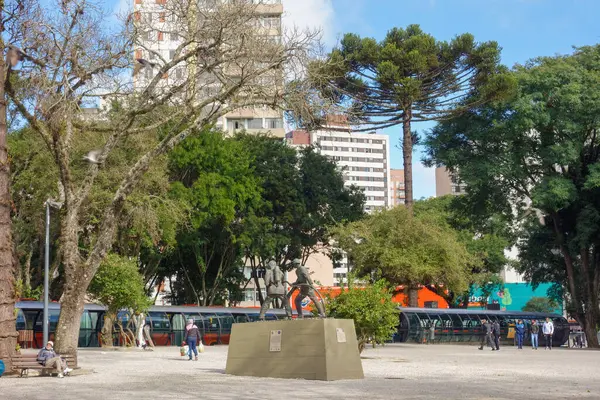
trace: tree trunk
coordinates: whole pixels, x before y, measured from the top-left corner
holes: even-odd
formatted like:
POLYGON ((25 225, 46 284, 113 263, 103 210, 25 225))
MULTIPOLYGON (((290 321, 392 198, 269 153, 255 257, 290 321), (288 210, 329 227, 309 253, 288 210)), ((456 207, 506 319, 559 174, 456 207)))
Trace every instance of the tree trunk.
POLYGON ((411 110, 404 111, 403 120, 403 131, 402 148, 403 152, 404 174, 405 198, 405 206, 412 210, 413 198, 412 162, 412 157, 413 147, 411 127, 411 121, 412 115, 411 110))
MULTIPOLYGON (((13 258, 13 249, 11 221, 10 172, 7 145, 7 120, 6 99, 4 82, 7 72, 7 66, 2 53, 0 57, 0 79, 4 80, 0 86, 0 359, 4 360, 8 372, 12 367, 9 356, 15 353, 18 335, 16 331, 15 303, 15 272, 13 258)), ((0 14, 4 8, 4 1, 0 0, 0 14)), ((0 48, 4 51, 4 41, 0 38, 0 48)))
MULTIPOLYGON (((66 279, 61 305, 61 310, 57 327, 55 334, 55 349, 58 354, 71 355, 75 358, 75 365, 77 365, 77 348, 78 344, 81 319, 84 309, 84 304, 87 286, 83 286, 77 278, 73 276, 66 279)), ((67 269, 73 269, 67 265, 67 269)), ((74 275, 72 270, 70 275, 74 275)))
POLYGON ((255 269, 254 279, 255 285, 255 290, 258 294, 260 305, 261 305, 261 307, 265 300, 262 293, 259 279, 257 273, 257 269, 255 269))
POLYGON ((418 296, 419 290, 418 288, 413 286, 409 288, 409 307, 417 307, 419 306, 418 301, 418 296))
MULTIPOLYGON (((589 348, 599 348, 600 346, 597 335, 598 333, 597 329, 598 323, 598 314, 597 310, 590 311, 594 309, 590 306, 586 307, 587 311, 579 323, 583 322, 582 327, 585 333, 587 342, 589 348)), ((597 302, 596 305, 597 308, 597 302)))
POLYGON ((31 262, 33 254, 33 242, 30 246, 30 249, 27 255, 27 258, 24 267, 24 276, 23 285, 25 289, 26 287, 28 291, 31 291, 31 262))
POLYGON ((113 347, 113 328, 116 318, 116 314, 110 312, 106 312, 104 316, 104 321, 102 330, 101 334, 102 340, 101 347, 113 347))
POLYGON ((404 288, 405 295, 408 300, 407 303, 408 303, 408 307, 418 307, 418 294, 419 290, 417 285, 413 284, 407 284, 404 288))

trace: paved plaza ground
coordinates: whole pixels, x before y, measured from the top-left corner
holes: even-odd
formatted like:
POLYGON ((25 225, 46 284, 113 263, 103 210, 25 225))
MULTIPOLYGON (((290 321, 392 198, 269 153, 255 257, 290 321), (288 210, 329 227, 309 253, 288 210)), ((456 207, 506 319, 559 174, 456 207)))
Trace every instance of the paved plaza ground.
POLYGON ((473 345, 435 345, 395 344, 362 352, 365 380, 324 382, 318 381, 271 379, 229 376, 224 373, 228 347, 224 346, 208 347, 197 363, 178 356, 178 348, 158 348, 154 351, 105 351, 101 349, 85 349, 80 351, 80 363, 83 368, 77 375, 61 379, 48 377, 0 378, 0 399, 15 400, 40 399, 104 399, 108 400, 129 399, 283 399, 479 399, 557 399, 580 398, 600 399, 600 351, 557 349, 551 351, 526 349, 502 348, 500 352, 480 351, 473 345))

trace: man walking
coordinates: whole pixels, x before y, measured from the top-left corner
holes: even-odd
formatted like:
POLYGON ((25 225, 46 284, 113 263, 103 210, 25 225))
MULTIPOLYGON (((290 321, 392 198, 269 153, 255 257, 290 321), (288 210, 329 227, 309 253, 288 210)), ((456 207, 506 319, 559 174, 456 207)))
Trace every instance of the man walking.
POLYGON ((538 325, 536 320, 532 320, 530 328, 531 337, 532 349, 537 351, 538 347, 538 341, 539 325, 538 325))
POLYGON ((493 332, 494 343, 496 347, 496 350, 499 350, 499 341, 501 333, 500 329, 500 325, 498 321, 495 321, 493 324, 492 328, 493 332))
POLYGON ((496 350, 495 346, 492 340, 492 324, 486 320, 482 318, 482 336, 480 345, 479 350, 483 350, 483 348, 486 343, 490 346, 492 347, 492 351, 496 350))
POLYGON ((553 323, 549 317, 548 317, 544 323, 542 329, 544 335, 545 341, 545 348, 551 350, 552 348, 552 339, 554 331, 554 328, 553 323))

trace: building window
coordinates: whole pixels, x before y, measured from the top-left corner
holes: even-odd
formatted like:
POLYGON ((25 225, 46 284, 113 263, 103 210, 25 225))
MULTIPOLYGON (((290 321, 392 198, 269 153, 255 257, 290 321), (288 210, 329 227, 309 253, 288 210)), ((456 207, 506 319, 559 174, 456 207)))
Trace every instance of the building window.
POLYGON ((261 118, 256 118, 252 119, 248 119, 247 121, 248 125, 248 129, 263 129, 263 123, 261 118))
POLYGON ((236 130, 243 129, 245 128, 243 120, 229 119, 228 122, 228 128, 231 132, 231 130, 236 130))
POLYGON ((265 120, 268 129, 279 129, 283 128, 283 123, 282 119, 278 118, 268 118, 265 120))
POLYGON ((254 294, 255 290, 251 288, 250 289, 246 288, 244 291, 244 295, 243 300, 249 302, 253 302, 254 300, 254 294))

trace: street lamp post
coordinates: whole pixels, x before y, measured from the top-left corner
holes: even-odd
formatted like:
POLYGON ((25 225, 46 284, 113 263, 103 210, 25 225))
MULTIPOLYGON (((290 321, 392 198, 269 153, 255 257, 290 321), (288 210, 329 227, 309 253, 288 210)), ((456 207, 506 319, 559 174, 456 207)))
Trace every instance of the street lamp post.
POLYGON ((49 324, 48 315, 49 293, 49 269, 50 247, 50 206, 60 209, 62 207, 62 203, 56 202, 49 199, 45 203, 46 210, 45 237, 45 249, 44 272, 44 296, 43 319, 43 345, 45 346, 49 339, 49 324))
POLYGON ((45 204, 46 208, 46 221, 45 244, 45 250, 44 273, 44 297, 43 320, 43 345, 45 346, 48 341, 48 312, 49 290, 49 253, 50 231, 50 205, 48 200, 45 204))

